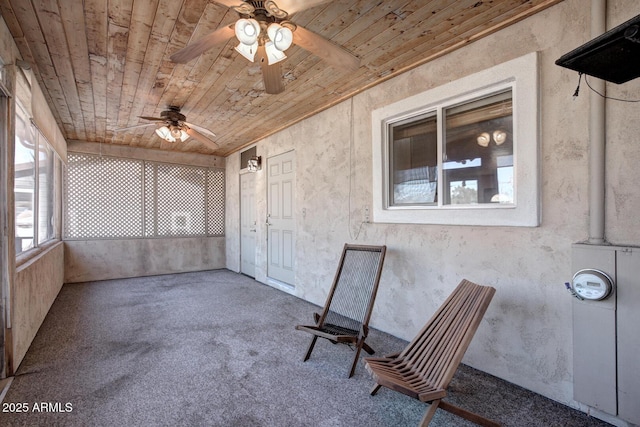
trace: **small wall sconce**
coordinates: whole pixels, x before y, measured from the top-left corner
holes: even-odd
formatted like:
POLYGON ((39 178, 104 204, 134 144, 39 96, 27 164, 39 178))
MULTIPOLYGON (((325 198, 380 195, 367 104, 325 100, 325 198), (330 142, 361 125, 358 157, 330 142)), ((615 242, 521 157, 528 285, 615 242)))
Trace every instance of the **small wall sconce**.
POLYGON ((248 161, 247 168, 249 172, 256 172, 261 169, 261 157, 259 156, 252 156, 248 161))

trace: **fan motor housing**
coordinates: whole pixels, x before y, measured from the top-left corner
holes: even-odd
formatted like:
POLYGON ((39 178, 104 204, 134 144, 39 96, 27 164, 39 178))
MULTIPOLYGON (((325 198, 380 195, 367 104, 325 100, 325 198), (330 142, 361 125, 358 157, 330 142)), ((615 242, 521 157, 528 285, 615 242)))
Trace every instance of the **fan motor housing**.
POLYGON ((163 111, 161 113, 161 117, 165 118, 170 121, 174 123, 180 122, 184 122, 186 120, 186 116, 180 113, 180 109, 176 107, 169 107, 169 110, 163 111))

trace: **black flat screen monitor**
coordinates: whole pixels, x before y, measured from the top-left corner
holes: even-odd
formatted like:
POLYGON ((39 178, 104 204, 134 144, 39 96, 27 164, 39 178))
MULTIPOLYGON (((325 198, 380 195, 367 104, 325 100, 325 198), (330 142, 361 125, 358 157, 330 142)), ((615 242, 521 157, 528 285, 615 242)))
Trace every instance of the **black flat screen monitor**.
POLYGON ((640 76, 640 14, 630 20, 620 25, 562 56, 555 63, 557 65, 614 83, 621 84, 640 76))

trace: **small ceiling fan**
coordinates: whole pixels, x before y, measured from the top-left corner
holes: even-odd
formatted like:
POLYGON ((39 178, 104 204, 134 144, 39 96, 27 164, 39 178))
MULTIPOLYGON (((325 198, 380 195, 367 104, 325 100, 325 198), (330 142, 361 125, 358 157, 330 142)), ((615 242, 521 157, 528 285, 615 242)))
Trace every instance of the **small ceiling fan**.
POLYGON ((180 107, 174 106, 169 106, 167 110, 161 112, 160 117, 139 116, 140 118, 155 122, 116 129, 117 132, 152 126, 156 126, 156 134, 168 142, 182 142, 191 137, 214 150, 220 146, 212 140, 216 135, 208 129, 186 122, 186 118, 180 111, 180 107), (158 125, 162 122, 162 126, 158 125))
POLYGON ((252 62, 257 59, 261 66, 266 94, 277 94, 284 91, 280 61, 286 58, 285 52, 293 43, 321 58, 333 67, 349 71, 354 71, 359 68, 360 60, 348 51, 327 39, 288 20, 289 16, 301 10, 325 3, 331 0, 279 0, 288 10, 283 10, 272 0, 261 1, 237 0, 212 0, 216 3, 229 7, 238 13, 240 18, 236 23, 218 29, 171 55, 170 59, 177 63, 186 63, 200 55, 217 44, 224 43, 235 35, 240 42, 236 48, 239 53, 252 62))

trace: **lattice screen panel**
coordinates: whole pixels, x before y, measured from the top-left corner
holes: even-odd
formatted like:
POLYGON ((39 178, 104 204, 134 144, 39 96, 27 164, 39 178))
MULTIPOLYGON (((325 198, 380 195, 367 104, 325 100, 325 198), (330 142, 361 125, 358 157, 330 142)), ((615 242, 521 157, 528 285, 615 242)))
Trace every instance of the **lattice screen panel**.
POLYGON ((213 235, 224 235, 225 225, 225 174, 223 170, 208 170, 208 219, 208 234, 213 235))
POLYGON ((157 220, 156 231, 158 236, 193 235, 206 235, 205 220, 205 210, 206 192, 205 169, 162 164, 157 164, 157 200, 157 220))
POLYGON ((145 167, 145 237, 155 237, 156 233, 155 226, 156 216, 156 205, 155 201, 156 187, 156 174, 155 176, 156 165, 146 162, 145 167))
POLYGON ((113 238, 224 235, 225 189, 225 170, 103 157, 73 153, 69 153, 69 163, 65 176, 66 213, 65 222, 65 239, 113 238))
POLYGON ((143 162, 132 160, 69 153, 65 177, 66 208, 65 237, 72 239, 142 237, 142 214, 143 210, 142 185, 142 174, 143 162))

